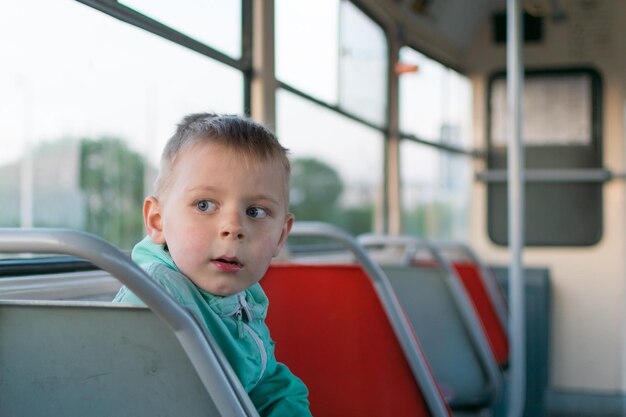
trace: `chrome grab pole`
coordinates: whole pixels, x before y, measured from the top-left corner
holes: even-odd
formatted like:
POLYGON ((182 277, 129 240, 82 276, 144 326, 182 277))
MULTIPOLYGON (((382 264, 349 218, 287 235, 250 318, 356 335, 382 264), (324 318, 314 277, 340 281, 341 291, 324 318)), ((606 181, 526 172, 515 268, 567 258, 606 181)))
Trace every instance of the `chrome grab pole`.
POLYGON ((523 83, 524 79, 522 45, 521 9, 519 0, 507 0, 507 60, 508 150, 508 232, 510 259, 509 280, 510 328, 510 392, 508 406, 508 417, 521 417, 524 409, 526 381, 525 326, 525 312, 524 279, 522 267, 522 259, 524 239, 524 150, 522 138, 523 104, 523 83))

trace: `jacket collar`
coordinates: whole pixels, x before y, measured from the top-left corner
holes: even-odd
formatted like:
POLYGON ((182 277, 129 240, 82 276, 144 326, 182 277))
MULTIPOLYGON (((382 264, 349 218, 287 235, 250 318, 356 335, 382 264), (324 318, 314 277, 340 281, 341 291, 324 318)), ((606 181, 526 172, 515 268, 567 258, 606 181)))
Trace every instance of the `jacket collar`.
POLYGON ((149 236, 147 236, 133 247, 131 258, 140 266, 145 269, 150 265, 156 263, 164 264, 164 265, 173 270, 180 273, 180 271, 177 267, 168 251, 166 251, 163 244, 155 244, 149 236))
POLYGON ((266 316, 268 304, 268 300, 266 296, 258 283, 239 293, 223 297, 211 294, 199 288, 200 292, 215 313, 223 317, 233 316, 241 311, 248 321, 257 320, 264 320, 266 316))
MULTIPOLYGON (((261 319, 265 319, 267 312, 268 300, 260 285, 257 283, 249 288, 239 293, 227 296, 217 296, 197 287, 196 288, 215 313, 223 317, 236 315, 235 314, 240 311, 244 310, 248 320, 261 319)), ((169 252, 165 250, 164 245, 160 244, 155 244, 148 235, 143 240, 136 244, 132 251, 132 259, 140 266, 145 269, 150 265, 156 263, 162 264, 184 276, 175 264, 169 252)))

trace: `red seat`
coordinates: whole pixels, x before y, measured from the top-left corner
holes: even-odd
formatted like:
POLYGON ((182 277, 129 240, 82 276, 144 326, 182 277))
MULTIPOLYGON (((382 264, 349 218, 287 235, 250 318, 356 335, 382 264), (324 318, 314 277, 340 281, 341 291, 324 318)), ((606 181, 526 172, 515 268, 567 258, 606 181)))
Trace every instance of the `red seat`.
POLYGON ((467 262, 454 262, 453 266, 465 288, 476 312, 487 337, 488 341, 497 363, 501 368, 505 367, 508 362, 509 354, 509 346, 506 331, 498 316, 496 309, 490 297, 478 267, 475 263, 467 262))
POLYGON ((319 417, 336 416, 431 416, 430 411, 370 280, 359 265, 319 265, 273 264, 261 283, 270 300, 270 306, 267 321, 272 337, 276 342, 276 357, 302 379, 309 388, 312 414, 319 417))

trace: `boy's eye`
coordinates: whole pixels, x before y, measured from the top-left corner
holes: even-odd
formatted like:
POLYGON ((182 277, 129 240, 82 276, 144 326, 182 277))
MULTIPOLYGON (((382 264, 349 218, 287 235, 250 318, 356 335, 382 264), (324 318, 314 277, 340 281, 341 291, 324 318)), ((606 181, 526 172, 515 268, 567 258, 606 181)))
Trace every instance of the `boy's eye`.
POLYGON ((210 201, 206 200, 201 200, 196 203, 196 207, 199 211, 203 212, 207 212, 214 211, 216 208, 216 204, 210 201))
POLYGON ((246 210, 246 215, 250 217, 259 219, 264 218, 268 216, 268 212, 265 209, 257 207, 251 207, 246 210))

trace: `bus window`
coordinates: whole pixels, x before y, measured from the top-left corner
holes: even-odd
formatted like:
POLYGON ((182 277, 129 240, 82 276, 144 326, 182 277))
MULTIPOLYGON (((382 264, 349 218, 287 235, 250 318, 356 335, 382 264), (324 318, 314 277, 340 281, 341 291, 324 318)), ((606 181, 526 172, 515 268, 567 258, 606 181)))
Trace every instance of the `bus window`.
POLYGON ((280 80, 309 95, 328 103, 337 103, 338 28, 338 0, 328 0, 312 2, 295 2, 291 0, 276 0, 275 9, 275 25, 276 77, 280 80))
POLYGON ((351 3, 346 1, 342 1, 340 11, 339 44, 339 64, 338 95, 339 107, 349 112, 357 115, 379 126, 384 126, 386 117, 387 73, 388 49, 385 35, 382 29, 363 12, 351 3))
POLYGON ((402 227, 403 232, 426 238, 468 240, 469 209, 471 177, 472 111, 472 100, 471 83, 467 77, 407 46, 400 48, 400 62, 417 66, 417 72, 402 74, 399 79, 400 119, 401 140, 400 145, 400 172, 402 227))
POLYGON ((150 192, 161 150, 182 114, 199 110, 242 113, 244 106, 244 77, 242 72, 76 2, 29 0, 6 5, 0 17, 0 38, 12 40, 3 44, 4 59, 0 71, 0 124, 4 137, 0 161, 0 227, 61 227, 84 230, 97 234, 124 249, 129 249, 143 234, 141 211, 143 197, 150 192))
POLYGON ((290 149, 292 162, 291 209, 297 220, 327 221, 344 228, 355 234, 383 231, 384 166, 386 122, 388 49, 386 34, 379 25, 357 6, 347 0, 328 0, 307 3, 277 0, 275 7, 276 76, 280 84, 276 97, 276 126, 281 142, 290 149))
POLYGON ((404 74, 400 78, 400 128, 403 134, 410 135, 422 140, 434 143, 441 143, 468 149, 472 144, 472 96, 470 80, 465 76, 422 54, 409 47, 402 47, 400 51, 400 60, 408 64, 417 65, 417 72, 404 74))
POLYGON ((469 211, 472 176, 470 156, 450 152, 406 139, 401 141, 400 150, 400 173, 403 232, 429 239, 460 240, 466 242, 469 238, 469 211))
POLYGON ((386 126, 388 48, 385 34, 380 26, 351 2, 344 0, 329 0, 304 3, 285 0, 276 0, 276 76, 282 82, 304 94, 339 109, 378 127, 386 126))
POLYGON ((310 220, 331 222, 356 234, 382 230, 375 220, 381 217, 383 173, 383 136, 381 132, 317 105, 284 90, 279 90, 277 98, 277 131, 282 144, 290 149, 292 167, 291 200, 291 209, 297 220, 310 220))

